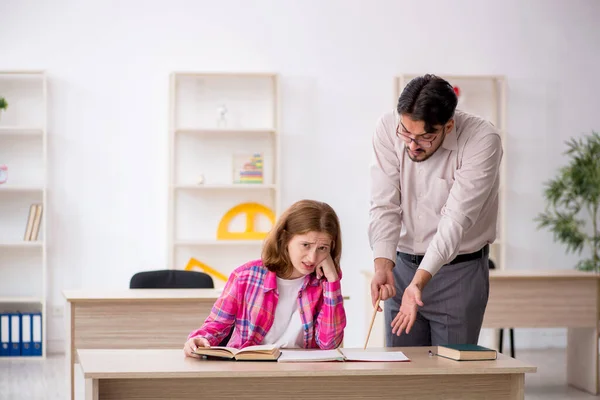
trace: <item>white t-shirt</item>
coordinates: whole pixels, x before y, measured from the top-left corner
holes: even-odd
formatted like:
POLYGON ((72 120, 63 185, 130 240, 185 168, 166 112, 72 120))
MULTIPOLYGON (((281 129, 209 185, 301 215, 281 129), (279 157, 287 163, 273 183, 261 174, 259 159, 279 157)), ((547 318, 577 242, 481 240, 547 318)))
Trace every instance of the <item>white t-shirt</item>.
POLYGON ((306 277, 302 277, 295 279, 282 279, 277 277, 277 286, 279 294, 278 303, 276 307, 273 324, 269 331, 264 338, 262 344, 274 344, 282 348, 303 348, 304 344, 302 323, 298 301, 298 293, 306 277))

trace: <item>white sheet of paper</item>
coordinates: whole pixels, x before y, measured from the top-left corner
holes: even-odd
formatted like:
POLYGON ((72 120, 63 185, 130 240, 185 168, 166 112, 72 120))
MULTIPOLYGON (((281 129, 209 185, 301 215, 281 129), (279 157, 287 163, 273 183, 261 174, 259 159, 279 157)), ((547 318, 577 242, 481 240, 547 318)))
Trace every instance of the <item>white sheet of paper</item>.
POLYGON ((363 361, 384 362, 388 362, 411 361, 404 354, 403 352, 397 351, 390 352, 378 351, 366 351, 359 349, 345 349, 343 348, 339 350, 345 355, 347 361, 363 361))
POLYGON ((338 350, 293 350, 281 349, 281 355, 278 360, 278 362, 307 362, 330 361, 343 361, 343 357, 338 350))

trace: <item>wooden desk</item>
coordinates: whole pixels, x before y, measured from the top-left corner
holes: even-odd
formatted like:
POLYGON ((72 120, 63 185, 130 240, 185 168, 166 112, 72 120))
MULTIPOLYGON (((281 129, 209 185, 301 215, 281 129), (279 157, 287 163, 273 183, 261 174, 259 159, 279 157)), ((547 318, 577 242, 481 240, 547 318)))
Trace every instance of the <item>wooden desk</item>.
POLYGON ((67 325, 66 332, 66 356, 70 395, 69 399, 74 399, 74 371, 76 360, 76 349, 92 349, 96 348, 117 349, 141 349, 182 348, 189 333, 200 326, 208 315, 215 301, 221 293, 221 290, 205 289, 134 289, 117 291, 97 291, 83 290, 62 292, 67 300, 65 316, 67 325))
MULTIPOLYGON (((483 324, 483 328, 535 328, 558 327, 568 328, 567 357, 567 380, 570 385, 593 394, 599 394, 598 339, 599 335, 598 326, 600 319, 600 278, 597 274, 573 270, 547 270, 503 271, 495 270, 490 272, 490 294, 483 324)), ((373 346, 383 346, 385 330, 383 314, 378 313, 377 331, 373 329, 373 346)), ((367 292, 365 320, 370 321, 372 308, 369 288, 367 292)), ((365 285, 370 285, 372 273, 364 270, 365 285)))
MULTIPOLYGON (((222 290, 214 289, 127 289, 129 290, 111 291, 101 290, 97 291, 81 290, 62 292, 67 301, 65 314, 66 324, 66 354, 70 399, 74 399, 74 369, 77 362, 76 349, 165 349, 182 348, 189 333, 201 326, 222 290)), ((343 297, 348 300, 348 296, 343 297)))
POLYGON ((502 355, 496 361, 462 362, 428 356, 427 348, 400 348, 412 362, 393 363, 355 362, 297 363, 214 361, 185 358, 181 349, 173 350, 78 350, 81 366, 86 382, 86 400, 135 398, 152 399, 196 399, 200 397, 210 399, 277 399, 295 396, 310 399, 385 399, 394 398, 427 399, 524 399, 524 373, 536 372, 536 368, 502 355))

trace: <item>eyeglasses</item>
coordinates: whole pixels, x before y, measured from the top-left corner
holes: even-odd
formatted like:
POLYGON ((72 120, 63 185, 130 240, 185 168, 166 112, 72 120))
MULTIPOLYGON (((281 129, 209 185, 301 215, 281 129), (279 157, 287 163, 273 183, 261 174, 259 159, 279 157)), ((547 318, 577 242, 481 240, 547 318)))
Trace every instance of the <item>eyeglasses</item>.
POLYGON ((432 133, 424 133, 423 136, 429 136, 433 135, 433 138, 421 139, 415 139, 409 136, 408 137, 409 132, 407 132, 403 125, 401 121, 400 121, 397 127, 396 131, 396 135, 404 141, 408 146, 413 141, 419 146, 425 148, 429 148, 432 146, 432 142, 436 139, 439 134, 444 132, 445 130, 444 128, 442 132, 432 133), (400 127, 402 126, 403 131, 400 133, 400 127))

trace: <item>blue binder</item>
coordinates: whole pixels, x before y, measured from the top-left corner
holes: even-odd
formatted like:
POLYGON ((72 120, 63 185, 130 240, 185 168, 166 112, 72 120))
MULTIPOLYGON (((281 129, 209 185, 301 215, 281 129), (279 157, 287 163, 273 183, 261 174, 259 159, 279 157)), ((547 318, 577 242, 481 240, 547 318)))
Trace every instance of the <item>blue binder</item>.
POLYGON ((42 313, 31 313, 31 322, 32 344, 32 349, 31 356, 42 356, 42 313))
POLYGON ((0 357, 5 356, 10 356, 10 316, 7 314, 0 314, 0 357))
POLYGON ((10 320, 10 337, 9 356, 21 356, 21 317, 19 313, 13 313, 9 314, 10 320))
POLYGON ((29 313, 21 313, 21 356, 29 356, 33 355, 32 330, 32 315, 29 313))

